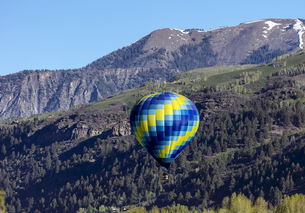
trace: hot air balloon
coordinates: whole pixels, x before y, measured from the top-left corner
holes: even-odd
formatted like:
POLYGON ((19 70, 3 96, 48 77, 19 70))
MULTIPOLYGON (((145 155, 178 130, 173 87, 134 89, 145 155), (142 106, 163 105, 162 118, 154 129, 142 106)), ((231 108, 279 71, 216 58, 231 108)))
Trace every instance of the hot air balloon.
POLYGON ((136 139, 163 168, 169 169, 170 164, 180 155, 183 150, 192 140, 199 126, 199 114, 197 109, 193 102, 187 98, 179 94, 171 92, 161 92, 145 96, 135 105, 131 113, 130 119, 132 131, 135 135, 136 139))

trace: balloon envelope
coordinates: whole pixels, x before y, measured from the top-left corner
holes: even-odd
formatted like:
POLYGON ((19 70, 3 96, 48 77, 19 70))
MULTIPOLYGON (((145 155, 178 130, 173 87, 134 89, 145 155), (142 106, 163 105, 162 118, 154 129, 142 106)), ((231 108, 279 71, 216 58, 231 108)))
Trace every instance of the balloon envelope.
POLYGON ((147 149, 147 150, 158 162, 162 166, 168 169, 171 162, 177 158, 181 152, 190 142, 193 138, 199 126, 199 113, 194 103, 184 96, 170 92, 162 92, 149 95, 142 98, 134 107, 131 113, 130 121, 132 130, 134 133, 138 142, 147 149))

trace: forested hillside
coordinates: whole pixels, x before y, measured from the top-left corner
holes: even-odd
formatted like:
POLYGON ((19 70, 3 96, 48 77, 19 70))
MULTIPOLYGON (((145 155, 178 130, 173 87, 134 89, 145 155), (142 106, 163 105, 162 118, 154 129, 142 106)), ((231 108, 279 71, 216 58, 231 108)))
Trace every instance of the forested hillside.
POLYGON ((220 207, 224 198, 234 193, 242 193, 254 202, 259 196, 274 205, 280 204, 284 196, 299 193, 305 193, 305 180, 303 176, 305 169, 305 83, 304 79, 305 67, 305 55, 302 50, 288 55, 284 55, 265 65, 252 65, 209 68, 193 70, 176 76, 171 82, 163 83, 148 82, 141 88, 129 90, 100 102, 80 106, 67 111, 39 115, 23 119, 2 122, 0 129, 1 152, 0 157, 0 186, 6 193, 6 201, 9 212, 75 212, 82 208, 107 208, 112 207, 121 209, 136 205, 149 209, 155 206, 159 208, 180 204, 196 210, 220 207), (193 141, 172 165, 170 172, 170 181, 164 185, 162 181, 162 171, 130 133, 129 120, 129 113, 136 100, 145 95, 157 91, 174 91, 186 96, 194 102, 199 110, 201 123, 197 134, 193 141))
MULTIPOLYGON (((127 210, 126 213, 174 213, 235 213, 240 212, 245 213, 286 213, 290 212, 297 213, 301 213, 305 212, 305 208, 304 204, 305 200, 305 196, 301 194, 294 195, 285 197, 278 206, 272 206, 262 198, 260 197, 253 202, 243 195, 241 194, 236 195, 235 193, 230 197, 225 197, 222 203, 221 208, 204 210, 191 209, 186 206, 178 204, 162 208, 159 208, 155 206, 150 209, 148 209, 141 207, 130 206, 130 209, 127 210)), ((113 212, 113 209, 102 206, 98 209, 85 209, 81 208, 77 213, 102 212, 108 213, 109 212, 113 212)))

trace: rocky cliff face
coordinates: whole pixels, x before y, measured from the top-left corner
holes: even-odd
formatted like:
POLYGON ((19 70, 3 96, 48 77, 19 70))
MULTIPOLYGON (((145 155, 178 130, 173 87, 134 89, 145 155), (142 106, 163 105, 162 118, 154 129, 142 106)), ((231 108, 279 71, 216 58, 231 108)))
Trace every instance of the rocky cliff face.
POLYGON ((0 77, 0 119, 29 116, 33 114, 69 109, 70 107, 85 103, 94 102, 117 93, 122 90, 137 87, 150 80, 159 81, 168 80, 176 74, 191 69, 212 66, 252 63, 256 64, 268 62, 278 55, 305 47, 305 27, 304 20, 296 19, 269 19, 249 23, 245 23, 232 27, 226 27, 208 31, 192 30, 181 30, 168 28, 155 31, 129 46, 122 48, 107 55, 80 69, 52 71, 25 71, 0 77))

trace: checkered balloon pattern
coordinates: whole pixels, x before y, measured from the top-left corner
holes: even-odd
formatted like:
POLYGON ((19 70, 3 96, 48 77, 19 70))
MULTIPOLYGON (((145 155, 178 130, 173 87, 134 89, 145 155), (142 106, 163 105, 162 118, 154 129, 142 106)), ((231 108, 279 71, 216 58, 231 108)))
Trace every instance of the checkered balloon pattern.
POLYGON ((160 165, 166 168, 169 168, 170 163, 178 157, 181 152, 190 142, 193 138, 199 126, 199 116, 197 108, 191 100, 181 95, 170 92, 162 92, 149 95, 144 97, 136 104, 131 113, 131 117, 130 118, 132 130, 135 135, 138 142, 147 149, 147 150, 157 161, 160 165))

